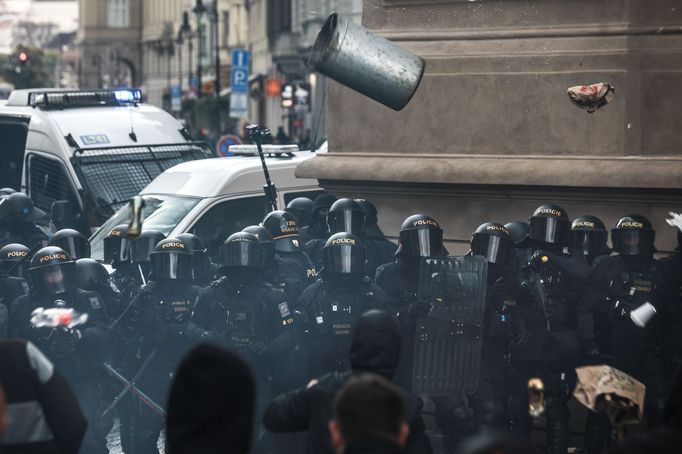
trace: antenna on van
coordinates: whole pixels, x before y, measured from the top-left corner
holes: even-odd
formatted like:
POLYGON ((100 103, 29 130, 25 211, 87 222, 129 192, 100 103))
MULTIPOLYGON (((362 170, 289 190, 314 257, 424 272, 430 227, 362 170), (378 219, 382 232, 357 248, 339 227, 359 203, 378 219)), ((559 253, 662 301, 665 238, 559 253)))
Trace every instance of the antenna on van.
POLYGON ((249 132, 249 137, 255 142, 261 162, 266 183, 263 187, 265 195, 270 201, 273 210, 277 211, 277 194, 276 189, 271 180, 265 159, 262 147, 262 138, 270 135, 271 131, 269 129, 259 125, 252 124, 245 127, 249 132))
POLYGON ((129 135, 132 141, 137 142, 137 138, 136 134, 134 130, 133 119, 133 109, 132 111, 133 106, 131 104, 129 107, 130 129, 131 128, 129 135))

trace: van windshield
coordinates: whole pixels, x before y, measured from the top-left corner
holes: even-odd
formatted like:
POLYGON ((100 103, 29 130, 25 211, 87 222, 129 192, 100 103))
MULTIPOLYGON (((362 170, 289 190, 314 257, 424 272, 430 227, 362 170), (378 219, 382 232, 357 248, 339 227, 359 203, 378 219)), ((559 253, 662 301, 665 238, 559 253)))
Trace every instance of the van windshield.
MULTIPOLYGON (((143 197, 145 203, 143 211, 144 217, 143 230, 156 230, 167 236, 175 227, 199 201, 199 198, 161 195, 147 195, 143 197)), ((121 208, 103 224, 101 228, 90 238, 91 248, 91 258, 98 260, 103 260, 103 240, 114 227, 121 224, 128 224, 131 216, 129 207, 126 205, 121 208)))

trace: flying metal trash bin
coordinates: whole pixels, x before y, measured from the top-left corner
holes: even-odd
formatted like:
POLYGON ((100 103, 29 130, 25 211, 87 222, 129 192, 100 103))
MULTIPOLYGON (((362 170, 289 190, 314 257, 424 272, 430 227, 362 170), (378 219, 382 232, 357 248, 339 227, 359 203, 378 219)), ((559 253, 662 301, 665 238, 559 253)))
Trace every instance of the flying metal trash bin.
POLYGON ((397 111, 403 109, 411 99, 422 78, 425 64, 424 59, 399 47, 390 41, 365 29, 349 19, 335 14, 329 16, 317 37, 307 63, 316 71, 397 111))

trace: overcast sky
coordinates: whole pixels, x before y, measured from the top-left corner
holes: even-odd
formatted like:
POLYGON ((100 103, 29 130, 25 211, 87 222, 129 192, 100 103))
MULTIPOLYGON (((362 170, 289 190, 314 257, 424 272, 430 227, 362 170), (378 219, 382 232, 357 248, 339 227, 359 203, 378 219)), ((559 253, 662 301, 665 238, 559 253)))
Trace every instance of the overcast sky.
POLYGON ((24 20, 30 20, 36 22, 54 22, 59 28, 59 32, 69 32, 77 30, 78 10, 78 4, 77 0, 66 1, 62 0, 55 1, 51 0, 0 0, 0 52, 5 54, 11 52, 12 48, 12 29, 17 22, 24 20))

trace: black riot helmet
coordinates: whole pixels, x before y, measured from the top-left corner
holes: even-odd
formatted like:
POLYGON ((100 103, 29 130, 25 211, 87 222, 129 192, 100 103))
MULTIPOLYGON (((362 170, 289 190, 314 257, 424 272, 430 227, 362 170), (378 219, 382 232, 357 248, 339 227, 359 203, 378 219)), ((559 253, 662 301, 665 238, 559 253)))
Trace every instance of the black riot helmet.
POLYGON ((427 257, 442 256, 444 251, 443 240, 443 232, 438 223, 432 218, 426 215, 420 214, 416 214, 407 218, 401 226, 399 234, 399 243, 395 256, 420 257, 427 257))
POLYGON ((478 227, 471 237, 471 251, 473 255, 483 256, 490 264, 503 265, 506 261, 513 246, 513 242, 510 234, 507 228, 501 224, 490 222, 486 222, 478 227))
POLYGON ((13 188, 7 187, 2 187, 4 188, 0 188, 0 197, 5 197, 17 192, 13 188))
POLYGON ((58 295, 69 291, 75 289, 76 285, 75 270, 75 263, 63 249, 53 246, 49 246, 41 249, 35 253, 31 260, 29 270, 30 276, 30 280, 37 292, 42 295, 58 295))
POLYGON ((312 226, 319 228, 326 232, 327 230, 327 215, 330 208, 337 199, 333 194, 324 193, 317 196, 314 201, 310 224, 312 226))
POLYGON ((355 200, 347 198, 342 198, 333 203, 327 215, 327 224, 330 233, 346 232, 356 235, 360 235, 364 233, 365 216, 364 212, 360 206, 355 200))
POLYGON ((558 205, 546 204, 537 208, 530 218, 529 225, 529 237, 532 241, 551 244, 562 247, 568 244, 570 225, 570 220, 565 210, 558 205))
POLYGON ((585 256, 595 256, 608 253, 609 249, 607 243, 608 237, 608 233, 602 220, 595 216, 589 215, 578 216, 572 223, 570 234, 570 246, 572 249, 582 251, 585 256))
POLYGON ((31 252, 29 248, 22 244, 12 243, 0 248, 0 271, 9 275, 26 278, 28 275, 29 262, 28 257, 31 252))
POLYGON ((270 232, 273 238, 276 251, 285 252, 293 252, 301 250, 304 246, 299 236, 300 228, 297 220, 293 214, 285 211, 278 210, 270 213, 265 217, 261 224, 264 227, 270 232))
POLYGON ((264 249, 258 239, 254 234, 246 232, 237 232, 228 237, 220 248, 221 268, 233 268, 237 267, 244 268, 250 268, 255 270, 262 269, 264 258, 264 249))
POLYGON ((33 202, 29 196, 20 192, 16 192, 6 196, 6 199, 16 220, 31 222, 45 217, 46 213, 38 208, 34 207, 33 202))
POLYGON ((264 267, 267 268, 274 265, 275 257, 275 250, 274 241, 272 235, 265 227, 257 225, 245 227, 242 231, 248 233, 253 234, 258 240, 263 247, 264 255, 264 267))
POLYGON ((376 238, 383 239, 385 236, 378 225, 378 212, 376 206, 371 202, 366 199, 355 199, 365 214, 365 235, 371 238, 376 238))
POLYGON ((529 225, 527 222, 519 221, 514 221, 505 224, 504 226, 508 231, 515 246, 521 245, 524 241, 528 239, 529 231, 529 225))
POLYGON ((624 256, 648 256, 654 252, 655 232, 650 221, 646 217, 637 214, 633 214, 622 217, 611 231, 613 247, 615 251, 624 256))
POLYGON ((109 286, 109 274, 105 266, 93 259, 87 258, 77 259, 75 263, 76 281, 76 286, 81 289, 97 291, 98 287, 109 286))
POLYGON ((314 202, 310 199, 306 197, 299 197, 290 201, 287 205, 285 211, 289 212, 295 215, 301 228, 309 225, 312 213, 314 202))
POLYGON ((78 231, 71 229, 63 229, 56 232, 51 238, 49 242, 49 246, 55 246, 60 248, 67 252, 72 259, 77 260, 81 258, 90 258, 90 244, 87 238, 78 231))
POLYGON ((104 259, 105 263, 111 264, 115 269, 120 264, 130 262, 130 251, 131 241, 126 238, 128 228, 126 224, 122 224, 115 227, 109 232, 107 237, 103 239, 104 259))
POLYGON ((189 233, 183 233, 176 236, 179 239, 186 243, 192 253, 192 259, 194 276, 198 281, 203 282, 209 281, 214 277, 213 274, 212 265, 207 248, 201 238, 196 235, 189 233))
POLYGON ((187 244, 181 240, 174 238, 168 238, 161 241, 155 246, 154 250, 150 255, 151 274, 150 277, 155 280, 168 280, 191 281, 193 278, 192 261, 192 254, 187 244))
POLYGON ((322 249, 322 253, 325 273, 346 274, 361 275, 365 273, 366 251, 359 238, 351 233, 341 232, 333 235, 328 239, 322 249))
POLYGON ((150 256, 157 244, 167 237, 161 232, 154 230, 145 230, 138 237, 130 241, 130 259, 132 263, 137 264, 146 263, 150 261, 150 256))

